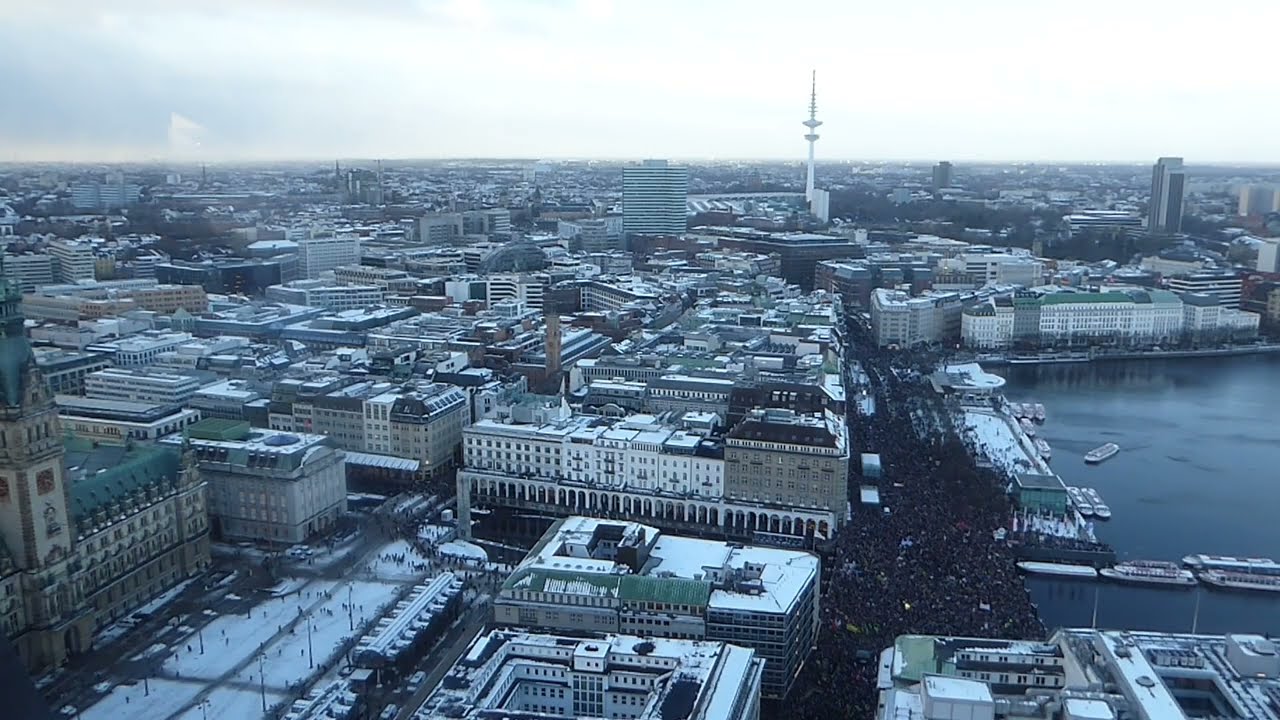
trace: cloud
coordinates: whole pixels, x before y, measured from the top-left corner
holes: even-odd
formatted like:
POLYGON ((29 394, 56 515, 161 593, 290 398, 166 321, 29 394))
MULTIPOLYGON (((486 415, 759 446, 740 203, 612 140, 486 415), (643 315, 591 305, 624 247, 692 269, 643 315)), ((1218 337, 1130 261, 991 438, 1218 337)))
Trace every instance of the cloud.
POLYGON ((1265 131, 1265 121, 1280 114, 1280 101, 1262 81, 1271 62, 1265 43, 1236 43, 1238 27, 1260 26, 1280 13, 1273 1, 1241 0, 1208 13, 1172 0, 1157 14, 1142 6, 1080 0, 1068 17, 1038 3, 984 0, 958 5, 940 0, 918 0, 910 6, 816 0, 803 8, 769 1, 449 0, 355 3, 344 0, 121 0, 105 5, 87 0, 29 3, 0 0, 0 75, 7 85, 0 109, 0 147, 24 157, 50 153, 161 156, 198 138, 199 151, 210 158, 258 156, 639 156, 800 157, 810 68, 819 72, 820 157, 1138 159, 1169 153, 1208 159, 1280 159, 1280 136, 1265 131), (174 136, 173 113, 202 128, 174 136))

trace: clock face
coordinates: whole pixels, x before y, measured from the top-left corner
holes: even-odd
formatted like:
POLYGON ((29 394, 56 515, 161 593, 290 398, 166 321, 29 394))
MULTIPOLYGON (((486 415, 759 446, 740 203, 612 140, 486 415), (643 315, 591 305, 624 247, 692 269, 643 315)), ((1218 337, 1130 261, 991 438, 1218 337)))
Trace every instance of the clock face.
POLYGON ((37 495, 45 495, 53 492, 56 488, 56 483, 54 477, 53 471, 48 469, 38 472, 36 479, 37 495))

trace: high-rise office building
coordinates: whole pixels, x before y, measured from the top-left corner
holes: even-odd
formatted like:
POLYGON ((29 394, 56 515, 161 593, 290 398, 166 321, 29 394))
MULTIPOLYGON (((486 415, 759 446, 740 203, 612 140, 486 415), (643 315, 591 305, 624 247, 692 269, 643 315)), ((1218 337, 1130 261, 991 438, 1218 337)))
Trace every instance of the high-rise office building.
POLYGON ((1275 185, 1241 185, 1239 192, 1238 210, 1237 214, 1241 216, 1261 215, 1273 212, 1280 211, 1280 190, 1275 185))
POLYGON ((684 233, 687 227, 686 212, 689 178, 688 168, 669 165, 666 160, 646 160, 641 165, 625 167, 624 172, 623 213, 624 234, 628 237, 635 235, 676 235, 684 233))
POLYGON ((1180 232, 1182 219, 1186 177, 1181 157, 1161 157, 1153 167, 1151 196, 1148 211, 1148 232, 1155 234, 1171 234, 1180 232))
POLYGON ((952 186, 953 178, 953 165, 948 161, 941 161, 934 165, 932 172, 932 186, 934 190, 938 190, 952 186))

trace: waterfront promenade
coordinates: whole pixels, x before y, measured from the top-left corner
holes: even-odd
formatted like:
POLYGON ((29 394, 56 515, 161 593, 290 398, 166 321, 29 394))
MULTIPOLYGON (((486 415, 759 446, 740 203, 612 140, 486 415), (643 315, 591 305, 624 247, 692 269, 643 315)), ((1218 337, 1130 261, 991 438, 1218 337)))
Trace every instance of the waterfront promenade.
POLYGON ((1177 349, 1117 350, 1096 349, 1073 351, 1030 353, 961 353, 956 360, 977 362, 985 366, 1077 364, 1082 363, 1200 358, 1230 357, 1263 354, 1280 353, 1280 343, 1257 343, 1252 344, 1215 348, 1177 349))

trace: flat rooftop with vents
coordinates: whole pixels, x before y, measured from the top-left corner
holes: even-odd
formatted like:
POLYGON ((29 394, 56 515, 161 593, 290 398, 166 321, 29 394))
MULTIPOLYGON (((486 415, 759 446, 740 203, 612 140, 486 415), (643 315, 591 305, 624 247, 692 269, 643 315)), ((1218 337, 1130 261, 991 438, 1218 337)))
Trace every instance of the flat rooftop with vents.
POLYGON ((592 717, 637 720, 752 720, 758 717, 763 662, 751 650, 715 641, 653 639, 619 634, 589 639, 511 631, 496 630, 477 637, 413 716, 414 720, 435 720, 439 718, 524 720, 592 717))

